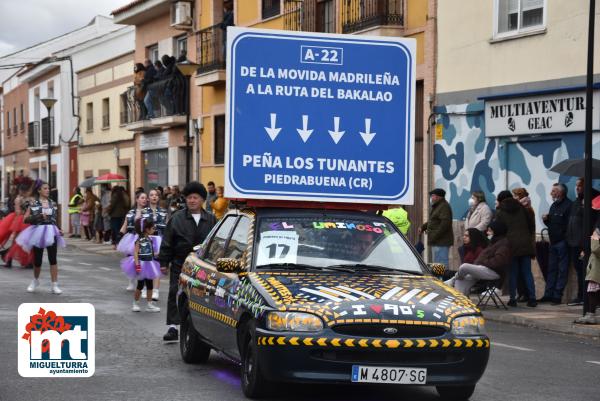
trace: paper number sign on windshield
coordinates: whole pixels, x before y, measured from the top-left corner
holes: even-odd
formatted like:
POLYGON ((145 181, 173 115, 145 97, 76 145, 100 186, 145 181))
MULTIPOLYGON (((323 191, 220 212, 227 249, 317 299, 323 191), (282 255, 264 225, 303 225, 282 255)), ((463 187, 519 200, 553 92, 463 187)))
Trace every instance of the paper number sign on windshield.
POLYGON ((268 231, 262 233, 261 236, 257 260, 257 266, 270 264, 287 263, 297 263, 297 256, 299 236, 295 231, 268 231))

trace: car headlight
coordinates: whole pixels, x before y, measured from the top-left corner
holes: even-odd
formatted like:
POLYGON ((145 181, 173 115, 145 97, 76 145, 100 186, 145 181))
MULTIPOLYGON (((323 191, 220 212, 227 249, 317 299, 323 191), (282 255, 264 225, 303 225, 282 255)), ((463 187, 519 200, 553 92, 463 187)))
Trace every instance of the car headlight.
POLYGON ((477 336, 486 334, 485 325, 483 317, 477 316, 462 316, 454 319, 452 323, 452 334, 459 336, 477 336))
POLYGON ((309 313, 291 312, 270 312, 267 316, 266 326, 268 330, 279 331, 288 331, 311 332, 323 330, 323 321, 318 317, 309 313))

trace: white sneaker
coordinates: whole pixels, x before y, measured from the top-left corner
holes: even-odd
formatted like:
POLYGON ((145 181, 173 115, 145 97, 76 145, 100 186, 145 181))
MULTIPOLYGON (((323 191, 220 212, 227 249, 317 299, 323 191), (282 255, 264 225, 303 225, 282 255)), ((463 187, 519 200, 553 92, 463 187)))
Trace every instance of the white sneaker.
POLYGON ((126 289, 128 291, 134 291, 136 287, 136 283, 134 279, 130 279, 129 282, 129 284, 126 289))
POLYGON ((110 241, 104 241, 103 244, 106 245, 112 245, 112 242, 110 241))
POLYGON ((152 296, 152 300, 154 301, 158 301, 159 299, 159 290, 157 289, 153 289, 152 296))
POLYGON ((160 307, 156 306, 153 301, 149 301, 146 308, 146 312, 160 312, 160 307))
POLYGON ((57 282, 53 282, 51 285, 51 293, 54 294, 58 295, 62 293, 63 292, 58 286, 57 282))
POLYGON ((147 290, 148 289, 144 288, 141 293, 141 297, 142 299, 146 299, 147 297, 147 290))
POLYGON ((33 279, 30 284, 27 288, 27 292, 32 293, 36 291, 36 290, 39 286, 39 280, 37 279, 33 279))
POLYGON ((140 310, 139 301, 134 301, 132 307, 132 311, 135 312, 140 312, 140 310))

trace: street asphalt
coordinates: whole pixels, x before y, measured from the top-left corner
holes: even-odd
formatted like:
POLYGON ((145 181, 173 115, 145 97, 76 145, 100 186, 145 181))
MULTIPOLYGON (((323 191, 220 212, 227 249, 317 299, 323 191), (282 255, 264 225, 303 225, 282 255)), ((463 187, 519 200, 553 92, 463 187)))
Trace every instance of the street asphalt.
MULTIPOLYGON (((164 309, 159 313, 131 313, 132 294, 124 289, 127 283, 119 268, 117 253, 102 255, 86 252, 70 246, 59 253, 59 281, 65 293, 57 296, 49 293, 48 267, 43 267, 40 290, 34 294, 26 293, 25 289, 31 280, 32 271, 16 267, 10 269, 0 268, 0 401, 58 400, 244 400, 240 385, 239 367, 213 352, 207 365, 187 365, 180 359, 178 343, 163 344, 167 281, 163 278, 163 289, 159 305, 164 309), (90 302, 96 309, 96 372, 92 378, 21 378, 17 370, 17 307, 25 302, 90 302)), ((488 322, 487 326, 492 342, 490 363, 471 400, 584 401, 600 400, 600 344, 593 339, 552 333, 503 323, 488 322)), ((301 401, 318 400, 439 400, 435 388, 394 386, 382 387, 345 385, 329 386, 280 386, 269 399, 301 401)))

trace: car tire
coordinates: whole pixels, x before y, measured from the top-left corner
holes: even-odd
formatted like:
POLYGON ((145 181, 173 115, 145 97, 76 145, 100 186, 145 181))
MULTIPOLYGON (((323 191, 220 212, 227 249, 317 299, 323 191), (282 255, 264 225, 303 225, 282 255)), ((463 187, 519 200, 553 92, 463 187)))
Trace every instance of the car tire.
POLYGON ((458 401, 467 400, 471 397, 474 392, 476 385, 466 385, 464 386, 437 386, 436 388, 438 393, 443 400, 452 401, 458 401))
POLYGON ((258 361, 258 349, 256 337, 256 325, 254 321, 250 321, 247 326, 243 336, 244 341, 241 370, 241 381, 243 393, 246 397, 255 399, 265 396, 269 387, 269 382, 263 376, 258 361))
POLYGON ((182 320, 180 328, 180 350, 183 361, 190 364, 195 364, 206 363, 210 354, 211 348, 201 340, 198 334, 195 330, 192 324, 191 315, 188 313, 186 318, 182 320))

